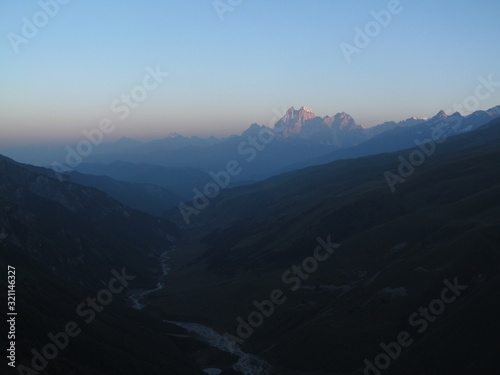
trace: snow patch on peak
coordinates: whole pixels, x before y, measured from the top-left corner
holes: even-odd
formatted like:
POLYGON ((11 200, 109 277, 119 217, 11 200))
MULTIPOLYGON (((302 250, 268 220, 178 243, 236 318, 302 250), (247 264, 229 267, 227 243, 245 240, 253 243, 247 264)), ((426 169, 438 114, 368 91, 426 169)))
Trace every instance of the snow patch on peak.
POLYGON ((310 108, 303 106, 299 109, 302 111, 309 112, 309 113, 313 113, 313 112, 310 108))

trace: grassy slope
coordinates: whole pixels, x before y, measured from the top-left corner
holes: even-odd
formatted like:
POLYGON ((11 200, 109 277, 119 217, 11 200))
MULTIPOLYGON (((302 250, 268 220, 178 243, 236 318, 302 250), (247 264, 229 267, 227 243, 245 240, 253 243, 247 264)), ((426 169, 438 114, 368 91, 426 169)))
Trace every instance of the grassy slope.
MULTIPOLYGON (((62 183, 2 157, 0 161, 0 230, 9 236, 0 240, 0 267, 5 270, 9 264, 16 267, 17 347, 17 364, 31 365, 31 348, 41 348, 49 342, 47 334, 61 331, 69 321, 76 321, 82 331, 42 374, 136 374, 140 373, 157 374, 195 374, 199 373, 171 337, 166 336, 167 331, 163 323, 139 314, 125 305, 125 291, 113 297, 113 302, 97 315, 94 321, 87 325, 76 311, 78 305, 97 294, 112 277, 111 270, 126 267, 127 273, 138 277, 130 283, 130 288, 151 287, 155 284, 160 271, 158 261, 148 256, 156 249, 164 250, 170 246, 168 239, 177 231, 175 225, 127 208, 97 190, 69 183, 62 183)), ((7 291, 6 278, 1 278, 0 287, 7 291)))
POLYGON ((498 299, 500 252, 498 248, 500 218, 500 123, 497 121, 475 132, 451 138, 437 147, 436 153, 403 184, 396 185, 396 193, 390 193, 382 173, 398 166, 398 153, 338 162, 289 173, 252 186, 227 191, 196 219, 205 224, 193 238, 198 240, 173 257, 175 269, 167 281, 167 288, 157 303, 158 314, 173 314, 217 326, 219 330, 235 333, 237 316, 245 317, 253 310, 252 301, 266 299, 275 287, 287 292, 288 300, 245 342, 246 346, 273 362, 282 373, 343 373, 362 369, 363 358, 372 358, 380 352, 379 343, 392 341, 401 330, 408 329, 408 316, 440 295, 444 278, 457 278, 470 287, 423 335, 415 334, 416 341, 387 372, 419 374, 447 373, 464 374, 492 374, 500 365, 494 357, 500 346, 494 340, 500 333, 500 326, 494 318, 500 310, 498 299), (354 288, 346 293, 317 289, 292 292, 281 280, 282 272, 311 255, 317 235, 324 238, 329 234, 343 246, 303 284, 309 286, 353 284, 354 288), (403 297, 392 297, 383 289, 405 287, 408 294, 403 297), (401 243, 408 243, 398 251, 393 248, 401 243))

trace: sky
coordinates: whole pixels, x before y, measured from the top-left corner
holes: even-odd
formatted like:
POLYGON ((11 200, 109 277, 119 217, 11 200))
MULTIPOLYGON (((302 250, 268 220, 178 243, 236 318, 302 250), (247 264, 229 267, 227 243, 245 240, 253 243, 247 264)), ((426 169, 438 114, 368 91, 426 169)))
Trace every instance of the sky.
MULTIPOLYGON (((97 128, 103 120, 111 120, 115 127, 104 139, 110 142, 123 137, 145 140, 164 137, 173 132, 189 136, 226 136, 241 132, 254 122, 269 126, 285 108, 307 106, 321 117, 345 111, 359 123, 367 127, 390 120, 398 121, 412 116, 427 117, 461 104, 475 92, 481 77, 498 82, 500 78, 499 22, 500 4, 498 0, 459 1, 443 0, 375 0, 367 1, 337 0, 280 1, 258 0, 151 0, 147 1, 115 0, 4 0, 0 6, 0 101, 0 147, 22 144, 72 142, 82 138, 82 131, 97 128), (359 38, 359 30, 366 35, 359 38)), ((487 98, 479 100, 478 109, 487 109, 500 104, 500 87, 487 98)))

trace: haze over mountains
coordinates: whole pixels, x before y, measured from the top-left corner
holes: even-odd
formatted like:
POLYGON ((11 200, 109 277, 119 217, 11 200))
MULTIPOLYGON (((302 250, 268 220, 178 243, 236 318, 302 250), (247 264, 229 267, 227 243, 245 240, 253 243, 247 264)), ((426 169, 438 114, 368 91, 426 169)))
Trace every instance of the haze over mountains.
MULTIPOLYGON (((301 107, 298 111, 292 106, 272 128, 263 125, 253 124, 239 136, 233 136, 226 139, 217 139, 213 138, 203 139, 196 137, 187 138, 179 135, 172 135, 164 139, 143 144, 134 142, 132 147, 124 140, 111 144, 97 147, 94 153, 82 162, 110 162, 118 160, 139 163, 146 163, 171 167, 195 167, 210 171, 219 168, 229 159, 245 160, 251 154, 249 150, 256 149, 258 157, 251 161, 257 166, 248 168, 239 179, 258 179, 270 176, 286 166, 338 150, 351 148, 357 146, 362 150, 364 143, 374 138, 379 142, 386 142, 387 146, 393 145, 392 149, 385 150, 381 148, 378 152, 391 151, 398 147, 402 149, 411 146, 407 140, 436 126, 446 127, 447 136, 458 134, 475 129, 491 120, 500 116, 500 105, 485 111, 478 111, 466 116, 458 114, 447 114, 443 111, 428 119, 410 118, 400 122, 388 122, 369 128, 358 125, 352 117, 345 113, 338 113, 333 116, 318 117, 309 108, 301 107), (253 145, 250 137, 257 137, 253 145), (265 136, 272 132, 274 137, 265 136)), ((365 146, 370 150, 370 144, 365 146)))
MULTIPOLYGON (((448 114, 443 111, 428 119, 412 118, 398 122, 387 122, 368 129, 358 125, 352 117, 345 113, 322 117, 316 116, 310 108, 302 107, 297 110, 291 106, 272 128, 254 123, 239 136, 232 136, 226 139, 190 137, 173 134, 162 140, 157 140, 146 143, 125 139, 112 143, 104 143, 96 146, 90 155, 78 159, 73 171, 63 178, 85 185, 101 189, 125 204, 154 215, 161 215, 182 202, 189 201, 193 196, 193 189, 201 189, 212 180, 208 174, 224 170, 228 161, 235 160, 241 167, 241 172, 232 177, 228 188, 261 180, 283 172, 338 160, 401 150, 429 141, 437 131, 443 138, 471 131, 500 116, 500 105, 485 111, 477 111, 465 117, 458 113, 448 114)), ((71 159, 78 157, 75 148, 68 147, 72 150, 71 159)))
POLYGON ((342 113, 321 118, 305 107, 298 109, 290 108, 280 120, 271 128, 261 125, 253 124, 239 136, 233 136, 227 139, 187 137, 172 135, 163 140, 153 141, 145 144, 129 140, 123 140, 110 144, 103 144, 95 148, 95 152, 84 158, 74 169, 85 174, 110 177, 115 180, 133 183, 158 185, 157 191, 149 189, 151 198, 144 197, 142 206, 131 200, 121 200, 126 193, 119 193, 116 186, 112 189, 102 182, 98 185, 95 177, 85 180, 84 176, 78 175, 78 182, 105 189, 116 198, 137 208, 156 214, 193 197, 193 188, 200 189, 211 180, 208 173, 224 170, 228 161, 235 160, 241 167, 241 173, 232 177, 229 188, 258 181, 276 174, 312 165, 318 165, 341 159, 357 157, 401 150, 432 139, 434 133, 439 132, 440 137, 447 137, 471 131, 500 116, 500 105, 485 111, 478 111, 466 116, 455 113, 450 115, 442 111, 428 119, 410 118, 400 122, 388 122, 367 129, 357 124, 348 114, 342 113))
POLYGON ((2 70, 0 125, 0 286, 4 293, 1 375, 500 375, 500 47, 499 0, 474 2, 374 0, 370 1, 161 1, 3 1, 0 13, 2 70))
MULTIPOLYGON (((69 168, 92 174, 106 174, 99 172, 107 168, 83 166, 89 163, 102 163, 106 164, 117 162, 143 163, 171 168, 185 167, 213 171, 223 169, 228 160, 236 160, 245 167, 242 173, 235 177, 233 181, 256 181, 287 170, 323 163, 347 157, 355 157, 403 149, 414 145, 415 140, 428 138, 436 127, 445 128, 446 136, 450 136, 473 130, 493 119, 500 116, 500 105, 485 111, 477 111, 464 117, 458 113, 447 114, 443 111, 428 119, 412 118, 398 122, 391 121, 369 128, 358 125, 352 117, 345 113, 338 113, 333 116, 317 117, 311 109, 303 107, 297 110, 293 107, 287 110, 283 117, 271 128, 263 125, 253 124, 240 135, 221 139, 213 138, 185 137, 174 133, 166 138, 145 143, 124 138, 113 143, 102 143, 95 147, 90 155, 80 157, 73 146, 35 150, 38 165, 51 165, 54 161, 61 162, 69 168)), ((7 150, 1 152, 20 161, 34 160, 34 157, 26 157, 25 150, 7 150)), ((121 175, 125 181, 139 182, 136 179, 121 175)))
POLYGON ((437 130, 443 138, 475 130, 493 119, 500 117, 500 105, 485 111, 477 111, 465 117, 457 112, 450 115, 442 111, 430 118, 424 119, 414 117, 397 123, 392 121, 368 128, 358 125, 352 117, 345 113, 338 113, 333 116, 317 117, 311 109, 303 107, 297 110, 293 107, 289 108, 281 119, 271 128, 261 125, 253 124, 239 136, 232 136, 226 139, 189 137, 173 134, 164 139, 143 143, 125 138, 113 143, 105 143, 97 146, 92 154, 82 159, 75 169, 81 173, 73 172, 65 174, 64 179, 101 189, 129 206, 157 215, 178 204, 191 198, 193 187, 203 186, 211 179, 207 172, 222 170, 226 162, 233 159, 243 166, 241 173, 231 179, 230 187, 257 181, 279 173, 312 165, 318 165, 337 160, 396 151, 415 146, 431 139, 437 130))
MULTIPOLYGON (((240 338, 251 329, 245 344, 268 358, 278 358, 281 374, 376 374, 377 370, 367 369, 365 359, 373 362, 377 355, 384 352, 380 345, 395 341, 399 332, 407 331, 414 341, 383 373, 392 374, 412 373, 494 374, 500 367, 496 354, 500 347, 496 338, 500 332, 500 326, 491 313, 500 309, 499 301, 493 297, 500 286, 499 210, 500 206, 500 123, 498 119, 476 130, 450 137, 392 193, 384 178, 385 171, 398 171, 398 152, 339 161, 292 172, 252 185, 223 192, 197 219, 205 225, 199 234, 198 246, 189 245, 189 256, 175 256, 179 273, 171 277, 174 286, 196 270, 198 289, 189 281, 188 301, 198 301, 199 320, 216 324, 219 329, 240 338), (270 294, 276 287, 286 294, 286 302, 274 305, 275 313, 252 330, 251 321, 257 302, 270 299, 270 294), (431 305, 443 292, 445 279, 466 286, 454 302, 440 311, 431 305), (342 244, 328 260, 311 265, 317 236, 342 244), (219 311, 216 306, 232 300, 230 311, 219 311), (217 288, 217 297, 203 298, 203 292, 217 288), (430 303, 433 313, 424 319, 421 311, 428 311, 430 303)), ((154 305, 187 313, 193 305, 173 298, 173 289, 167 288, 154 305)), ((410 155, 413 149, 406 149, 401 154, 410 155)))
MULTIPOLYGON (((497 110, 465 116, 441 114, 413 125, 397 126, 367 141, 393 133, 388 139, 426 138, 433 129, 443 128, 447 137, 392 193, 384 176, 387 171, 398 173, 400 154, 409 155, 416 147, 359 158, 346 159, 293 171, 263 181, 222 191, 194 220, 197 229, 178 229, 185 223, 177 210, 170 211, 168 221, 130 208, 95 188, 79 185, 78 180, 108 189, 124 186, 138 188, 137 183, 85 176, 72 172, 63 179, 51 170, 18 163, 5 157, 0 158, 1 249, 9 253, 19 272, 17 289, 24 318, 19 328, 18 362, 32 367, 33 348, 42 348, 48 341, 47 332, 56 332, 73 318, 81 324, 82 332, 59 357, 48 362, 47 373, 94 374, 124 373, 173 374, 202 374, 201 369, 215 367, 230 375, 270 375, 291 375, 372 374, 377 372, 367 367, 383 349, 380 344, 393 342, 403 330, 414 340, 391 363, 385 374, 493 374, 500 366, 498 358, 500 327, 498 323, 500 278, 499 220, 500 210, 500 118, 479 126, 484 119, 498 116, 497 110), (77 305, 97 292, 122 266, 133 281, 87 326, 77 305), (258 325, 249 323, 254 310, 270 299, 274 290, 282 291, 284 297, 258 325), (319 237, 326 244, 339 244, 327 259, 310 264, 319 237), (432 303, 447 285, 455 285, 455 298, 440 311, 432 303), (140 312, 131 309, 128 297, 146 290, 148 301, 140 312), (231 350, 220 344, 224 333, 236 338, 237 349, 231 350), (168 271, 163 267, 164 255, 169 250, 168 271), (430 315, 419 315, 419 307, 427 308, 430 315), (123 356, 116 364, 108 358, 123 356)), ((291 112, 281 124, 288 130, 276 144, 311 135, 311 120, 321 133, 327 124, 304 109, 291 112)), ((141 171, 161 185, 161 172, 174 170, 116 163, 116 175, 141 171)), ((338 116, 334 131, 349 128, 360 130, 345 116, 338 116)), ((178 169, 179 182, 193 170, 178 169)), ((131 190, 131 196, 140 198, 139 190, 131 190)))

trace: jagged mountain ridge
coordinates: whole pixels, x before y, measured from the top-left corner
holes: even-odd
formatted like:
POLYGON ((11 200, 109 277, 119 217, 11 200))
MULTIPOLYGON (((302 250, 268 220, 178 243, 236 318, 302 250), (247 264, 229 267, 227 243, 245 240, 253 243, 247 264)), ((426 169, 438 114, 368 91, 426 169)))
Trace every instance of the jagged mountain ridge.
POLYGON ((238 184, 260 180, 290 170, 320 164, 347 157, 356 157, 398 150, 413 146, 416 139, 423 139, 430 136, 429 132, 439 121, 448 136, 472 130, 484 124, 500 115, 500 106, 485 111, 478 111, 465 117, 459 114, 448 115, 443 111, 431 118, 423 119, 413 117, 399 122, 388 122, 369 128, 365 128, 357 123, 350 115, 342 112, 332 116, 318 117, 311 109, 304 107, 297 110, 292 107, 271 127, 257 124, 253 124, 239 135, 223 139, 210 138, 205 140, 195 137, 188 138, 174 134, 163 140, 158 140, 147 143, 135 143, 125 140, 120 141, 116 147, 103 145, 88 157, 76 168, 79 172, 104 175, 120 180, 132 182, 147 182, 165 187, 184 198, 189 200, 193 188, 201 188, 211 180, 206 176, 194 184, 184 185, 181 192, 169 183, 159 183, 154 180, 138 181, 139 173, 126 169, 119 175, 108 171, 108 166, 97 167, 97 164, 109 164, 119 162, 142 164, 139 168, 146 169, 159 167, 200 169, 205 172, 224 170, 229 160, 237 160, 243 168, 242 172, 230 181, 238 184), (273 142, 253 146, 252 142, 260 142, 259 134, 274 131, 273 142), (94 165, 87 169, 89 163, 94 165), (105 172, 98 173, 99 168, 105 172))
POLYGON ((427 305, 443 291, 443 280, 456 278, 468 286, 467 294, 446 308, 446 313, 422 335, 414 334, 415 342, 386 372, 392 374, 426 374, 442 372, 467 375, 473 373, 494 374, 499 365, 497 356, 500 327, 495 321, 500 305, 495 297, 500 286, 498 237, 500 138, 500 119, 474 131, 456 135, 437 147, 436 152, 392 193, 384 179, 384 172, 398 170, 398 153, 388 153, 356 159, 338 161, 280 175, 253 185, 224 192, 198 217, 207 236, 201 238, 196 252, 177 269, 179 273, 172 276, 177 288, 195 269, 199 290, 189 285, 192 296, 188 305, 177 301, 169 289, 157 302, 158 308, 175 306, 190 311, 203 311, 203 319, 215 322, 222 332, 238 333, 237 326, 256 308, 253 302, 268 299, 272 290, 278 288, 286 292, 287 302, 276 306, 273 314, 246 339, 245 344, 278 363, 283 374, 363 374, 363 358, 373 359, 380 351, 380 342, 394 341, 398 333, 408 329, 408 317, 422 306, 427 305), (317 236, 328 237, 342 246, 330 258, 302 276, 299 289, 290 292, 282 275, 293 265, 299 265, 313 255, 317 236), (209 282, 218 291, 207 299, 202 298, 209 282))
POLYGON ((363 142, 366 138, 362 127, 356 123, 352 117, 345 112, 339 113, 331 117, 329 116, 322 117, 316 116, 312 110, 306 107, 302 107, 297 111, 293 106, 287 110, 285 115, 274 125, 274 131, 282 138, 297 138, 321 144, 331 145, 341 148, 348 147, 363 142))
POLYGON ((411 147, 416 147, 418 143, 429 141, 436 137, 445 138, 475 130, 491 121, 500 117, 500 105, 485 111, 477 111, 465 116, 457 112, 450 115, 444 111, 440 111, 433 117, 426 119, 411 118, 399 123, 389 122, 364 130, 367 140, 361 144, 346 148, 334 150, 330 153, 296 164, 292 164, 281 170, 288 171, 315 165, 319 165, 342 159, 353 158, 401 150, 411 147))

